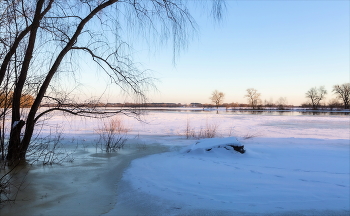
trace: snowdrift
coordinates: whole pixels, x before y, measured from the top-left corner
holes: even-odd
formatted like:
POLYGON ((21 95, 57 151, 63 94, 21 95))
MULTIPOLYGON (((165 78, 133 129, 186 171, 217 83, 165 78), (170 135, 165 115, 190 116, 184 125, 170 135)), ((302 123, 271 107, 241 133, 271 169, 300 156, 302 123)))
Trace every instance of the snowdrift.
POLYGON ((186 152, 189 153, 195 153, 214 152, 222 151, 220 150, 235 151, 241 153, 245 153, 244 145, 241 144, 236 137, 229 137, 227 138, 214 138, 204 139, 200 140, 193 145, 188 148, 187 148, 186 152))

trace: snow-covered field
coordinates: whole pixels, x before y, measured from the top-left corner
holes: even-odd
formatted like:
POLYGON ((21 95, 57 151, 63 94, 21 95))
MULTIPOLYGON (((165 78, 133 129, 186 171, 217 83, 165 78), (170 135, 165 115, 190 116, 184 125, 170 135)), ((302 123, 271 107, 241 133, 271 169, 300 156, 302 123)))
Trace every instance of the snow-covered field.
MULTIPOLYGON (((47 121, 52 125, 58 125, 64 130, 66 143, 82 143, 75 153, 75 162, 53 167, 37 168, 27 174, 32 183, 28 187, 35 192, 13 205, 0 210, 1 215, 15 215, 25 212, 30 215, 209 215, 350 215, 350 116, 310 116, 236 115, 223 112, 219 114, 211 113, 150 111, 144 118, 146 124, 131 118, 123 118, 124 122, 131 130, 129 134, 131 139, 123 150, 116 154, 100 154, 93 147, 97 139, 95 132, 101 121, 94 119, 82 119, 75 117, 54 116, 47 121), (207 128, 217 128, 217 138, 202 140, 185 138, 186 127, 198 132, 207 128), (245 145, 246 152, 242 154, 224 146, 231 143, 245 145)), ((57 127, 49 127, 46 123, 42 130, 43 134, 51 132, 57 127)))

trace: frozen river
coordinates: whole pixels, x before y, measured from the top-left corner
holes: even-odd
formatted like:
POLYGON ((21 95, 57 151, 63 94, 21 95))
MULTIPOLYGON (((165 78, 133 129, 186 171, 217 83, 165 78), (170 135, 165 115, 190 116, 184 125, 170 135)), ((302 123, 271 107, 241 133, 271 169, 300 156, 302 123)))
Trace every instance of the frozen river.
POLYGON ((289 115, 214 114, 216 112, 178 112, 150 111, 142 118, 143 122, 127 117, 123 118, 125 124, 130 130, 128 143, 122 151, 110 154, 102 153, 94 147, 97 140, 96 129, 103 120, 57 115, 52 116, 41 130, 43 134, 48 134, 58 127, 64 134, 63 147, 74 150, 74 161, 52 166, 35 165, 28 168, 25 185, 18 197, 16 204, 8 205, 0 210, 1 215, 172 215, 235 215, 349 215, 349 203, 350 117, 343 115, 289 115), (185 132, 188 127, 197 132, 210 128, 216 127, 216 139, 209 140, 213 145, 213 151, 188 151, 201 140, 193 138, 186 139, 185 132), (238 142, 245 145, 246 153, 242 154, 217 148, 217 144, 225 141, 225 137, 236 137, 238 142))

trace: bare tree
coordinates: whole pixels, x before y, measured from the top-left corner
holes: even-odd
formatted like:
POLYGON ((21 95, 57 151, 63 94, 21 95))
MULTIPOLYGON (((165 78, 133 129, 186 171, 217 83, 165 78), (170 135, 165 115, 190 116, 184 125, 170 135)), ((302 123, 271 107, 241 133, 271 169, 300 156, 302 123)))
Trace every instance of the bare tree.
POLYGON ((246 90, 247 92, 248 93, 244 96, 247 98, 248 102, 254 110, 255 109, 256 109, 261 102, 260 95, 261 97, 261 94, 257 92, 257 90, 253 88, 250 88, 246 90))
MULTIPOLYGON (((60 111, 76 115, 84 115, 93 113, 106 114, 87 106, 83 107, 79 106, 69 97, 55 97, 60 90, 60 79, 68 74, 75 79, 79 67, 78 58, 83 57, 90 60, 109 78, 110 82, 118 86, 137 102, 144 102, 149 87, 153 85, 152 78, 144 71, 139 69, 132 60, 130 55, 132 48, 128 40, 131 34, 166 44, 166 40, 172 40, 174 53, 178 52, 179 48, 184 47, 189 37, 196 28, 196 23, 189 11, 186 0, 112 0, 86 1, 74 0, 70 1, 54 0, 8 0, 1 2, 0 11, 0 85, 1 89, 13 89, 10 116, 11 120, 7 156, 7 161, 24 161, 33 133, 35 125, 42 116, 53 111, 60 111), (34 98, 34 102, 30 106, 28 114, 21 115, 21 99, 27 90, 34 98), (45 100, 57 102, 58 106, 40 112, 39 108, 45 100)), ((219 0, 212 0, 214 17, 220 18, 223 2, 219 0)), ((204 4, 208 1, 203 1, 199 4, 204 4)))
POLYGON ((218 107, 222 104, 224 97, 225 96, 223 92, 219 92, 218 90, 214 90, 212 93, 212 97, 211 95, 210 99, 215 105, 218 110, 218 107))
POLYGON ((344 109, 349 109, 350 95, 350 83, 345 83, 341 85, 334 85, 333 87, 333 91, 337 96, 337 98, 341 99, 343 101, 344 109))
POLYGON ((278 108, 278 109, 282 110, 286 108, 285 107, 287 104, 287 98, 285 97, 280 97, 276 102, 276 104, 278 108))
POLYGON ((315 87, 312 88, 306 92, 306 98, 308 98, 309 99, 314 110, 317 110, 319 108, 320 104, 320 102, 324 99, 326 94, 327 94, 327 91, 324 86, 320 86, 319 88, 315 87))

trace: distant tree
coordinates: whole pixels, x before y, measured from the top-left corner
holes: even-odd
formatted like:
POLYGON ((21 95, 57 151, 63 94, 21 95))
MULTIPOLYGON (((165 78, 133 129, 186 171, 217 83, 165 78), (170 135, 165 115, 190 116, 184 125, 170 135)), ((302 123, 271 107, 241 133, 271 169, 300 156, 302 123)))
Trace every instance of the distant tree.
POLYGON ((306 92, 306 98, 308 98, 309 99, 312 106, 314 110, 317 110, 319 107, 320 106, 320 102, 324 99, 326 94, 327 94, 327 91, 324 86, 320 86, 319 88, 315 87, 312 88, 306 92))
POLYGON ((211 101, 215 104, 216 108, 217 108, 217 110, 220 105, 221 104, 222 104, 224 97, 225 96, 223 92, 218 92, 220 91, 216 90, 212 92, 212 96, 210 97, 211 101))
POLYGON ((337 96, 337 98, 341 99, 343 101, 344 109, 349 109, 350 93, 350 83, 345 83, 341 85, 334 85, 333 87, 333 91, 337 96))
POLYGON ((287 98, 285 97, 280 97, 276 102, 276 104, 278 108, 278 109, 282 110, 286 108, 285 107, 287 104, 287 98))
POLYGON ((247 92, 248 93, 244 96, 247 98, 248 102, 254 110, 255 109, 259 106, 260 102, 261 104, 261 100, 260 98, 261 94, 257 92, 257 90, 253 88, 250 88, 246 90, 247 92))
POLYGON ((332 98, 334 99, 330 99, 328 103, 328 107, 332 110, 335 108, 341 108, 343 105, 339 100, 338 98, 332 98))

